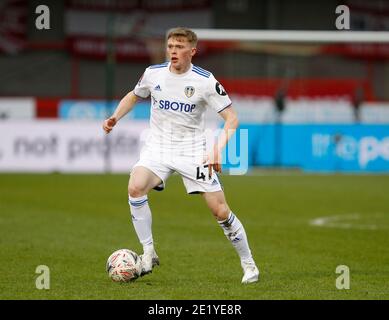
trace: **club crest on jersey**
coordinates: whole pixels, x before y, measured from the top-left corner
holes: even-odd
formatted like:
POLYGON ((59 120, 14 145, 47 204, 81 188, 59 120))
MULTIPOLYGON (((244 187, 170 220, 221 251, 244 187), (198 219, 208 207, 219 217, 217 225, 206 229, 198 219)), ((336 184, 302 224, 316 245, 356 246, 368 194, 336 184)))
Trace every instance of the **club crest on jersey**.
POLYGON ((186 86, 184 90, 185 94, 188 98, 192 97, 195 91, 194 87, 192 86, 186 86))

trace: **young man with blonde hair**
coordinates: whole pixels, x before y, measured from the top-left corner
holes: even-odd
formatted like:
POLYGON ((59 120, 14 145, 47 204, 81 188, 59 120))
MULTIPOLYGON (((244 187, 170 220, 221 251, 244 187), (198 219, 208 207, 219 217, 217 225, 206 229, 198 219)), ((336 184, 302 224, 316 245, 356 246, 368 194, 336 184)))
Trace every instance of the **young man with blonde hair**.
POLYGON ((106 133, 110 132, 118 121, 133 108, 139 98, 143 99, 151 96, 150 134, 141 152, 139 161, 135 164, 131 172, 128 188, 129 202, 134 228, 143 247, 142 264, 142 275, 151 272, 153 267, 160 263, 154 247, 151 227, 152 218, 147 195, 151 189, 162 190, 169 176, 174 172, 180 173, 188 194, 201 194, 226 235, 238 253, 244 273, 241 283, 250 283, 258 280, 259 272, 251 253, 244 227, 236 216, 229 208, 216 172, 221 172, 221 152, 238 126, 238 120, 229 98, 223 87, 210 72, 192 64, 192 58, 196 53, 197 35, 188 28, 176 28, 169 31, 167 38, 167 50, 168 62, 148 67, 133 90, 121 100, 113 115, 103 123, 103 127, 106 133), (208 107, 219 113, 226 123, 210 153, 206 154, 204 127, 204 114, 208 107))

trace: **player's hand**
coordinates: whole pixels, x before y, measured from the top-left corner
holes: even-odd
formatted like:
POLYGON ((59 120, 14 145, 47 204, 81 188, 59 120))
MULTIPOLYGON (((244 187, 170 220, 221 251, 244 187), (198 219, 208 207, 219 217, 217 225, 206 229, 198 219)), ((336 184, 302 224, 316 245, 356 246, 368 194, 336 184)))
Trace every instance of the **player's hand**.
POLYGON ((208 154, 208 155, 204 163, 208 163, 208 170, 209 178, 213 177, 212 176, 213 170, 214 170, 219 173, 223 172, 222 171, 222 167, 221 162, 222 164, 222 159, 221 152, 216 149, 218 148, 214 148, 214 151, 208 154))
POLYGON ((103 128, 107 135, 110 131, 111 131, 116 124, 117 123, 117 119, 115 117, 111 117, 107 119, 106 119, 103 124, 103 128))

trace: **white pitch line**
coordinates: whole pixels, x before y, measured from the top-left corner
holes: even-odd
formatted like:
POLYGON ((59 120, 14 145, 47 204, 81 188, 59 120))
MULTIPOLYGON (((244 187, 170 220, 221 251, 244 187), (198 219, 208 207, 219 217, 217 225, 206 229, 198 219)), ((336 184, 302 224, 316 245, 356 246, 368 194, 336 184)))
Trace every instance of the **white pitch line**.
MULTIPOLYGON (((353 223, 352 221, 356 221, 361 219, 361 215, 357 213, 347 214, 342 215, 330 216, 320 217, 312 220, 308 223, 313 226, 322 227, 338 228, 345 229, 373 230, 379 229, 378 225, 372 224, 363 224, 353 223), (351 223, 349 220, 353 220, 351 221, 351 223)), ((381 226, 382 230, 386 226, 381 226)), ((382 214, 379 215, 382 216, 382 214)))

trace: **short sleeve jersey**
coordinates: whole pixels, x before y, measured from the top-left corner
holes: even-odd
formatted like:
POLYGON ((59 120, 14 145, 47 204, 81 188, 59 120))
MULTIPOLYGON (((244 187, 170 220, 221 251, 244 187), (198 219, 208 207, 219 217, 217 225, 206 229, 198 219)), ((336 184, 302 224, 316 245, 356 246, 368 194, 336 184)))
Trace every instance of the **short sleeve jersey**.
POLYGON ((171 63, 165 63, 151 66, 147 68, 135 87, 133 93, 139 97, 144 98, 151 97, 150 135, 146 143, 149 147, 168 150, 172 149, 179 150, 184 154, 204 150, 205 146, 204 123, 205 109, 210 108, 217 112, 220 112, 231 105, 231 101, 223 87, 215 78, 212 73, 192 64, 187 72, 182 74, 178 74, 172 73, 169 69, 171 63))

